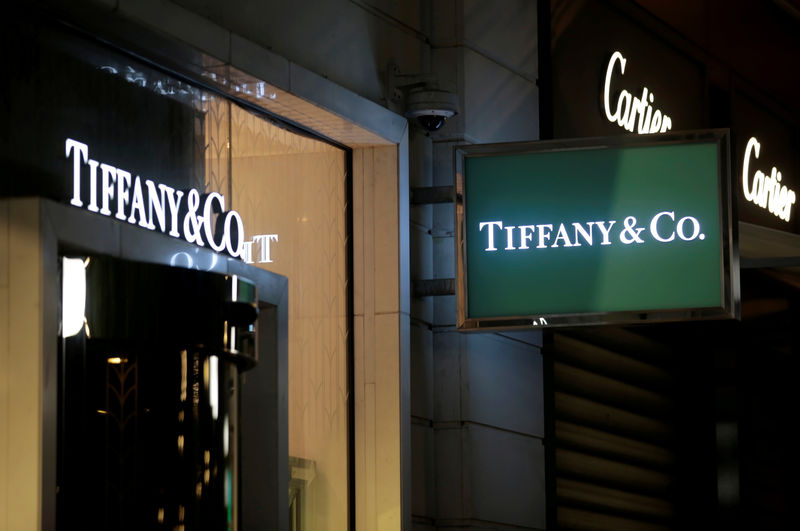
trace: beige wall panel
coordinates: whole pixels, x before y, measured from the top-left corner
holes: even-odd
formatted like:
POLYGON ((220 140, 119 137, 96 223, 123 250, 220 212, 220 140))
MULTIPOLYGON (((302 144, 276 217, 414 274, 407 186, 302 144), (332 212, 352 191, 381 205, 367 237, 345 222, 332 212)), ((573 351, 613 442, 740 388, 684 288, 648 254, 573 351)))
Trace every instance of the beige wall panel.
POLYGON ((363 479, 364 489, 364 500, 357 500, 357 504, 362 503, 361 511, 357 505, 356 513, 363 512, 363 521, 361 529, 374 529, 377 515, 376 484, 381 472, 378 461, 380 452, 376 444, 376 387, 374 383, 365 384, 363 391, 365 408, 364 409, 364 435, 365 445, 363 453, 365 468, 363 479))
POLYGON ((387 148, 365 148, 355 150, 353 156, 354 199, 355 321, 355 372, 356 506, 356 525, 358 530, 400 530, 402 526, 401 493, 400 350, 401 335, 399 305, 399 234, 397 202, 397 147, 387 148))
MULTIPOLYGON (((365 205, 364 200, 365 192, 364 188, 365 184, 364 160, 367 149, 357 149, 352 152, 353 212, 353 274, 355 279, 363 279, 366 265, 365 240, 364 236, 365 226, 365 205)), ((365 284, 359 281, 354 283, 354 290, 353 311, 355 316, 364 315, 365 284)))
POLYGON ((354 235, 359 242, 363 254, 355 256, 355 260, 363 264, 362 276, 356 276, 355 283, 355 296, 358 301, 356 308, 360 305, 363 315, 372 315, 375 311, 375 220, 374 200, 375 192, 374 165, 374 148, 354 150, 354 157, 357 152, 361 163, 359 167, 354 167, 354 175, 359 175, 361 199, 362 203, 356 202, 356 208, 362 212, 361 225, 357 228, 359 232, 358 236, 354 235))
POLYGON ((398 177, 397 148, 392 146, 385 148, 373 148, 374 192, 373 202, 375 221, 375 281, 376 285, 375 296, 375 309, 376 313, 396 312, 400 310, 399 295, 399 241, 398 218, 398 177))
POLYGON ((41 438, 42 430, 41 407, 41 314, 41 257, 38 209, 30 208, 29 201, 18 201, 8 209, 9 228, 5 256, 8 274, 14 281, 9 283, 5 299, 8 310, 4 311, 8 328, 7 341, 3 343, 6 381, 4 400, 7 414, 3 418, 0 430, 9 435, 5 447, 6 471, 2 480, 5 485, 7 510, 5 524, 8 530, 18 531, 39 529, 41 525, 41 438))
POLYGON ((8 529, 8 492, 9 456, 8 449, 10 441, 10 434, 8 422, 9 416, 9 342, 9 273, 8 269, 9 261, 9 209, 7 203, 0 202, 0 529, 4 530, 8 529))
POLYGON ((377 464, 379 468, 378 480, 375 485, 377 518, 377 524, 375 528, 379 531, 401 530, 401 471, 400 394, 400 364, 399 353, 400 347, 399 314, 381 314, 376 317, 376 397, 376 426, 377 464))
MULTIPOLYGON (((364 389, 364 382, 365 378, 363 360, 365 352, 364 343, 364 321, 363 316, 355 315, 353 331, 354 337, 354 378, 353 385, 355 390, 354 397, 354 416, 353 421, 356 427, 354 440, 355 456, 354 470, 357 478, 364 478, 367 468, 365 454, 366 444, 366 432, 364 428, 366 404, 364 389)), ((364 500, 367 493, 366 485, 362 482, 355 482, 355 495, 357 500, 364 500)), ((365 516, 358 508, 354 516, 357 529, 363 529, 365 516)))
POLYGON ((299 496, 303 529, 318 531, 343 531, 347 525, 347 415, 347 315, 346 152, 329 144, 291 132, 237 106, 223 102, 224 109, 211 115, 221 118, 210 122, 208 144, 222 147, 208 153, 211 171, 206 177, 209 188, 229 194, 231 207, 238 211, 248 231, 244 237, 249 241, 259 234, 275 234, 279 239, 270 245, 271 262, 259 263, 260 244, 252 249, 256 266, 286 276, 289 282, 289 452, 291 457, 300 459, 314 472, 304 478, 305 483, 299 496), (227 113, 230 113, 230 167, 227 163, 227 113))

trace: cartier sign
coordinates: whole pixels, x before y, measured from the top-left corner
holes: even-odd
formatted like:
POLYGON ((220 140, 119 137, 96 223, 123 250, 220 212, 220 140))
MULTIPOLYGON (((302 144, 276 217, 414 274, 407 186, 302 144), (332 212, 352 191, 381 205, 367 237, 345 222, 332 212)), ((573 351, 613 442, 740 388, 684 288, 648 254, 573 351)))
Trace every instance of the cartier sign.
POLYGON ((620 85, 624 86, 624 77, 627 61, 619 51, 614 51, 607 65, 602 96, 605 115, 609 122, 614 123, 630 132, 635 132, 639 134, 663 133, 672 129, 672 121, 670 117, 655 106, 655 95, 646 87, 642 87, 640 96, 636 97, 625 88, 620 93, 615 103, 611 95, 615 93, 615 88, 620 85))
POLYGON ((753 167, 757 164, 761 150, 761 146, 756 137, 751 137, 746 145, 742 169, 742 188, 745 199, 770 212, 783 221, 789 222, 791 217, 791 211, 796 199, 796 193, 781 183, 782 177, 782 172, 773 166, 770 172, 766 173, 759 169, 754 171, 753 167))

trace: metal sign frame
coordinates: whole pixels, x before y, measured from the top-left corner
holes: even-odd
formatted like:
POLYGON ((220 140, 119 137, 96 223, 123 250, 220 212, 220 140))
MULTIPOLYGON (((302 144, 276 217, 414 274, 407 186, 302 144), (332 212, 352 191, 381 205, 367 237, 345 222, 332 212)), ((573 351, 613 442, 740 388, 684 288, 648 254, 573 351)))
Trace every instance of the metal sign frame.
POLYGON ((738 245, 731 183, 730 138, 728 129, 712 129, 639 136, 632 135, 518 143, 492 144, 458 146, 454 148, 456 195, 455 221, 456 267, 457 327, 459 331, 474 331, 523 329, 588 325, 621 324, 714 319, 739 318, 740 306, 738 245), (634 308, 623 311, 513 315, 497 317, 472 317, 468 311, 468 274, 466 230, 465 171, 467 158, 501 155, 632 147, 659 146, 674 144, 713 143, 717 145, 717 166, 720 257, 721 305, 716 307, 662 309, 634 308))

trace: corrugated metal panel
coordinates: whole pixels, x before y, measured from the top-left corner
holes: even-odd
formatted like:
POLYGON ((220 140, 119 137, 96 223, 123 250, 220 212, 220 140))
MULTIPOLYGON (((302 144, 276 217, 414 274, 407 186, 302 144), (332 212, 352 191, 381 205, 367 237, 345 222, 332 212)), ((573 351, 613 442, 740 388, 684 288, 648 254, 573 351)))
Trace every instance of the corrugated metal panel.
POLYGON ((674 495, 676 479, 673 472, 675 462, 674 379, 661 349, 638 336, 630 336, 597 344, 561 334, 554 334, 548 351, 552 361, 552 438, 554 442, 556 521, 560 529, 591 530, 669 530, 674 523, 675 511, 674 495))
POLYGON ((598 486, 580 481, 565 479, 559 479, 557 483, 557 494, 560 498, 586 506, 604 507, 626 512, 668 518, 673 516, 673 505, 660 498, 627 492, 622 490, 598 486))
POLYGON ((671 433, 671 426, 666 422, 619 408, 606 405, 598 401, 556 391, 554 399, 556 418, 568 420, 614 433, 640 438, 644 440, 660 441, 669 437, 671 433))
POLYGON ((641 411, 647 413, 656 412, 662 414, 670 414, 674 403, 662 394, 629 384, 560 362, 554 362, 554 378, 559 384, 559 388, 563 391, 601 401, 607 404, 628 408, 633 411, 641 411))
POLYGON ((675 454, 667 448, 633 439, 611 434, 605 431, 593 429, 579 424, 558 420, 555 424, 555 435, 560 447, 591 451, 604 456, 652 466, 656 468, 669 468, 675 463, 675 454))
POLYGON ((607 530, 622 531, 665 531, 670 529, 668 526, 627 518, 604 514, 567 507, 565 507, 559 511, 558 518, 558 525, 560 529, 569 529, 579 531, 603 531, 607 530))
POLYGON ((626 464, 618 460, 607 459, 584 453, 559 448, 556 457, 556 466, 560 477, 566 476, 580 478, 598 485, 612 485, 616 487, 631 489, 632 492, 659 494, 665 494, 673 483, 669 474, 653 470, 646 467, 626 464))
MULTIPOLYGON (((555 335, 553 339, 552 350, 555 360, 602 375, 638 385, 656 389, 666 389, 671 387, 673 383, 672 375, 664 368, 656 364, 626 355, 574 338, 562 335, 555 335)), ((644 345, 636 348, 643 354, 644 345)))

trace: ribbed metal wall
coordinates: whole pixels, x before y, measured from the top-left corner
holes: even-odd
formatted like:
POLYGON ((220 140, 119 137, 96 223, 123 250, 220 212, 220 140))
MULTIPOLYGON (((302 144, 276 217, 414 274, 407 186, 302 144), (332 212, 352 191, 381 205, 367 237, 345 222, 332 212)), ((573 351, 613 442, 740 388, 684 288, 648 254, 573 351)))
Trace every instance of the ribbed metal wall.
POLYGON ((559 529, 582 530, 659 530, 672 528, 676 520, 675 496, 676 478, 674 376, 668 366, 669 355, 664 349, 640 336, 623 331, 616 331, 612 334, 588 334, 582 339, 562 334, 553 334, 547 350, 551 363, 552 416, 550 442, 553 446, 555 506, 555 521, 559 529))

